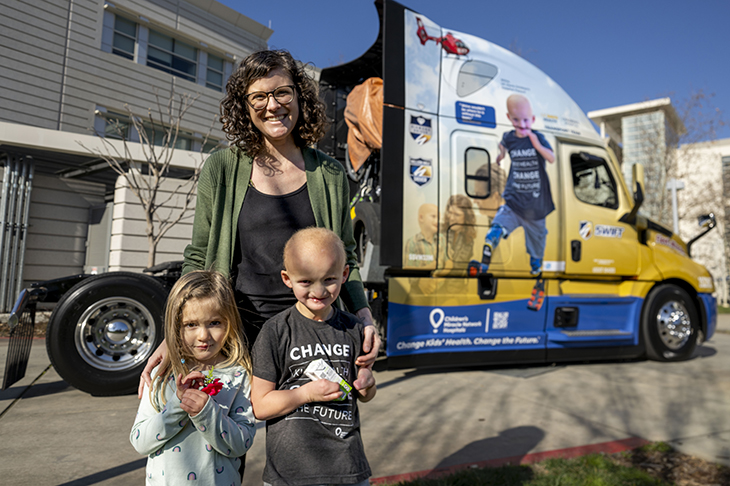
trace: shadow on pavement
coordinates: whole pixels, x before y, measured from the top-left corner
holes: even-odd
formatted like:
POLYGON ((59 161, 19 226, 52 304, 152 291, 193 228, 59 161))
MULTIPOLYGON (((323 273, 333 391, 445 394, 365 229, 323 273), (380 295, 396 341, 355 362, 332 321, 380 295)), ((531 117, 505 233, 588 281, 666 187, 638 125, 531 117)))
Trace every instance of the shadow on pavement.
POLYGON ((101 482, 141 468, 145 467, 147 462, 147 458, 144 458, 96 473, 68 482, 58 485, 59 486, 84 486, 97 484, 101 482))
POLYGON ((518 465, 523 457, 530 453, 545 437, 545 433, 542 429, 532 426, 521 426, 504 430, 495 437, 491 437, 472 442, 450 455, 441 460, 434 469, 436 471, 458 465, 481 462, 494 458, 510 458, 511 465, 518 465))
POLYGON ((59 380, 54 382, 38 384, 34 384, 21 398, 25 399, 50 395, 62 392, 74 388, 63 380, 59 380))
POLYGON ((713 347, 703 344, 705 345, 700 346, 696 349, 694 353, 693 358, 704 358, 713 356, 717 354, 717 350, 713 347))
MULTIPOLYGON (((387 381, 377 383, 377 388, 382 389, 394 385, 418 376, 423 376, 431 374, 444 374, 456 372, 489 372, 519 378, 530 378, 559 370, 565 367, 565 365, 559 365, 539 363, 540 364, 512 365, 477 365, 469 367, 434 367, 413 369, 403 373, 403 376, 387 381)), ((385 366, 379 366, 377 362, 373 369, 376 371, 386 371, 385 366)))

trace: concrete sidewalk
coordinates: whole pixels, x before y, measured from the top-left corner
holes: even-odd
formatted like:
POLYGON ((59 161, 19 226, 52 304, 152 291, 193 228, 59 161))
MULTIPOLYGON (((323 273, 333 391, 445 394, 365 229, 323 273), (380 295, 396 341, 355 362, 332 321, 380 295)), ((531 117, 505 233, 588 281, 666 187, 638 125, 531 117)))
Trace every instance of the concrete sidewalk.
MULTIPOLYGON (((633 437, 667 441, 683 452, 730 465, 730 315, 720 317, 719 333, 697 351, 695 358, 684 363, 616 362, 535 367, 421 371, 411 370, 376 372, 379 390, 375 400, 361 406, 362 434, 374 478, 378 478, 509 458, 514 461, 562 450, 590 450, 589 445, 602 450, 633 437)), ((137 397, 92 397, 68 386, 50 367, 43 340, 35 340, 26 379, 0 394, 0 483, 10 485, 112 485, 143 484, 145 460, 129 446, 128 436, 138 405, 137 397)), ((260 485, 265 452, 265 435, 262 425, 247 459, 246 485, 260 485)), ((0 358, 4 364, 8 340, 0 339, 0 358)))

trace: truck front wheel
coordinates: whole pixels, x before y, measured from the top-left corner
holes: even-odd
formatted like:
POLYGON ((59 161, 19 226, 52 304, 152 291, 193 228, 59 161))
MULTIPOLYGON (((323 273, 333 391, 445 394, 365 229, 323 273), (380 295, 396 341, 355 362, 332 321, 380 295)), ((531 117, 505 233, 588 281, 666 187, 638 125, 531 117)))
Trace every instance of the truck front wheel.
POLYGON ((642 314, 642 329, 647 356, 651 359, 659 361, 679 361, 689 359, 692 355, 696 347, 700 326, 698 312, 688 293, 676 285, 666 284, 653 288, 647 297, 642 314))
POLYGON ((163 339, 163 317, 168 290, 153 278, 144 275, 124 272, 116 272, 88 278, 80 282, 69 290, 58 303, 49 320, 46 337, 47 350, 51 363, 62 378, 74 387, 93 395, 105 396, 129 394, 137 390, 140 374, 147 360, 163 339))

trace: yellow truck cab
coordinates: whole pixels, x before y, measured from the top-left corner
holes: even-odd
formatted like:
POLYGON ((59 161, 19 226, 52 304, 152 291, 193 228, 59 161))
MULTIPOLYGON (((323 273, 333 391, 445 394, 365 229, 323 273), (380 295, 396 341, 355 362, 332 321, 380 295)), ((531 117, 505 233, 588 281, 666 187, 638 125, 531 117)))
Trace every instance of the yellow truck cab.
MULTIPOLYGON (((389 367, 459 364, 560 361, 647 355, 658 360, 689 359, 698 343, 713 336, 716 319, 713 279, 705 268, 690 259, 690 246, 668 229, 645 218, 639 210, 644 195, 643 168, 634 167, 635 181, 624 182, 618 162, 578 105, 550 77, 520 57, 479 37, 443 28, 430 19, 393 1, 376 2, 381 18, 380 36, 372 48, 357 60, 321 71, 320 90, 334 124, 319 148, 343 162, 353 182, 353 224, 360 247, 362 273, 385 339, 389 367), (539 172, 518 170, 529 147, 510 152, 503 137, 516 129, 508 114, 507 100, 527 102, 533 116, 531 128, 552 152, 555 163, 542 159, 554 208, 544 219, 545 249, 537 272, 527 252, 523 225, 502 236, 487 265, 482 265, 485 241, 510 187, 539 195, 539 172), (377 131, 383 140, 366 140, 371 131, 377 131)), ((703 223, 707 232, 715 225, 710 215, 703 223)))

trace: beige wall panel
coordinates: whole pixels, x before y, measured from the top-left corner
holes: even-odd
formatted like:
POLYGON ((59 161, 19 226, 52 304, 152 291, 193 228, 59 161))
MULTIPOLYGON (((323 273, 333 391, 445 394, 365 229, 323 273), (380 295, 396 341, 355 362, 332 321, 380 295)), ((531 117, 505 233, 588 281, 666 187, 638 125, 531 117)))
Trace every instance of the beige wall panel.
POLYGON ((17 1, 10 2, 14 9, 19 10, 29 15, 37 16, 38 18, 55 20, 55 21, 64 25, 67 17, 69 2, 68 0, 46 0, 41 2, 27 1, 17 1))
POLYGON ((0 15, 0 30, 3 32, 2 37, 7 37, 14 38, 19 35, 23 35, 26 42, 33 42, 38 41, 44 44, 55 44, 61 46, 65 44, 66 31, 65 18, 63 23, 57 23, 44 19, 40 19, 34 16, 28 16, 9 8, 3 7, 3 15, 0 15))
POLYGON ((31 282, 51 279, 82 272, 85 259, 89 207, 104 203, 105 185, 72 180, 68 181, 44 174, 35 174, 33 183, 25 260, 26 264, 23 277, 25 286, 31 282))
POLYGON ((24 268, 23 279, 23 287, 29 287, 31 283, 54 279, 69 276, 76 274, 82 273, 77 270, 78 266, 71 266, 67 267, 61 266, 51 266, 26 264, 24 268))
POLYGON ((31 201, 30 218, 38 220, 51 220, 65 222, 84 222, 88 221, 88 208, 75 208, 57 204, 41 204, 31 201))
POLYGON ((51 236, 55 236, 59 235, 66 236, 71 236, 86 239, 87 235, 87 222, 82 222, 56 221, 43 218, 31 218, 29 221, 29 232, 51 236))
POLYGON ((49 129, 57 129, 57 112, 24 106, 23 103, 16 102, 0 97, 0 120, 15 123, 49 129))
MULTIPOLYGON (((41 188, 50 189, 69 193, 79 200, 86 201, 88 205, 96 205, 103 204, 104 200, 105 187, 101 184, 71 179, 62 179, 45 175, 40 175, 34 178, 33 188, 41 188)), ((78 203, 79 208, 84 203, 78 203)))
POLYGON ((32 95, 38 104, 46 103, 57 104, 59 99, 59 93, 60 85, 57 80, 47 79, 39 75, 31 75, 14 69, 6 68, 0 71, 0 82, 7 97, 11 98, 14 96, 7 96, 11 93, 18 93, 22 95, 32 95))
POLYGON ((73 270, 72 273, 77 272, 81 273, 85 259, 85 251, 81 252, 75 252, 52 250, 31 250, 26 252, 26 261, 35 265, 70 267, 79 270, 73 270))
POLYGON ((64 54, 64 43, 57 44, 37 37, 27 38, 17 31, 13 37, 3 35, 2 40, 3 48, 17 50, 21 52, 26 52, 30 56, 36 57, 40 59, 44 59, 58 63, 62 58, 64 54))
MULTIPOLYGON (((147 252, 136 252, 128 251, 123 253, 116 251, 110 253, 109 266, 109 271, 125 271, 140 272, 147 267, 147 252)), ((182 260, 182 255, 175 253, 158 252, 156 260, 157 263, 162 263, 170 261, 178 261, 182 260)))
MULTIPOLYGON (((158 205, 164 203, 165 208, 183 208, 185 205, 186 193, 192 185, 188 183, 175 193, 174 191, 177 186, 177 181, 166 180, 160 187, 158 191, 157 201, 158 205)), ((138 198, 129 187, 116 187, 114 197, 115 204, 127 203, 134 205, 139 205, 140 203, 138 198)), ((194 195, 188 206, 191 210, 195 208, 195 199, 194 195)))
MULTIPOLYGON (((114 204, 113 217, 115 219, 129 219, 141 221, 145 221, 145 216, 141 205, 133 204, 114 204)), ((167 217, 170 213, 172 218, 176 217, 182 212, 181 209, 176 208, 172 208, 168 214, 167 210, 159 215, 167 217)), ((194 207, 187 212, 193 214, 194 207)))
MULTIPOLYGON (((146 235, 146 222, 141 220, 119 219, 112 222, 112 234, 146 235)), ((170 238, 183 239, 190 242, 192 237, 192 224, 193 218, 192 217, 182 221, 170 229, 166 234, 165 238, 170 238)))
MULTIPOLYGON (((146 236, 140 235, 112 235, 110 247, 111 251, 120 251, 147 252, 148 248, 148 244, 146 236)), ((181 260, 183 252, 189 241, 188 239, 176 239, 165 237, 158 246, 158 253, 161 251, 165 253, 175 254, 179 254, 181 260)))
POLYGON ((24 76, 42 78, 44 82, 52 82, 56 85, 60 85, 62 79, 61 70, 61 64, 40 62, 34 59, 29 59, 28 55, 20 51, 9 49, 2 49, 0 52, 0 59, 4 60, 6 67, 3 71, 6 73, 5 69, 9 72, 17 72, 24 76))
POLYGON ((77 238, 70 236, 62 236, 60 235, 50 236, 42 234, 31 234, 28 235, 26 242, 26 251, 35 250, 73 252, 80 252, 85 253, 86 250, 85 239, 77 238))

